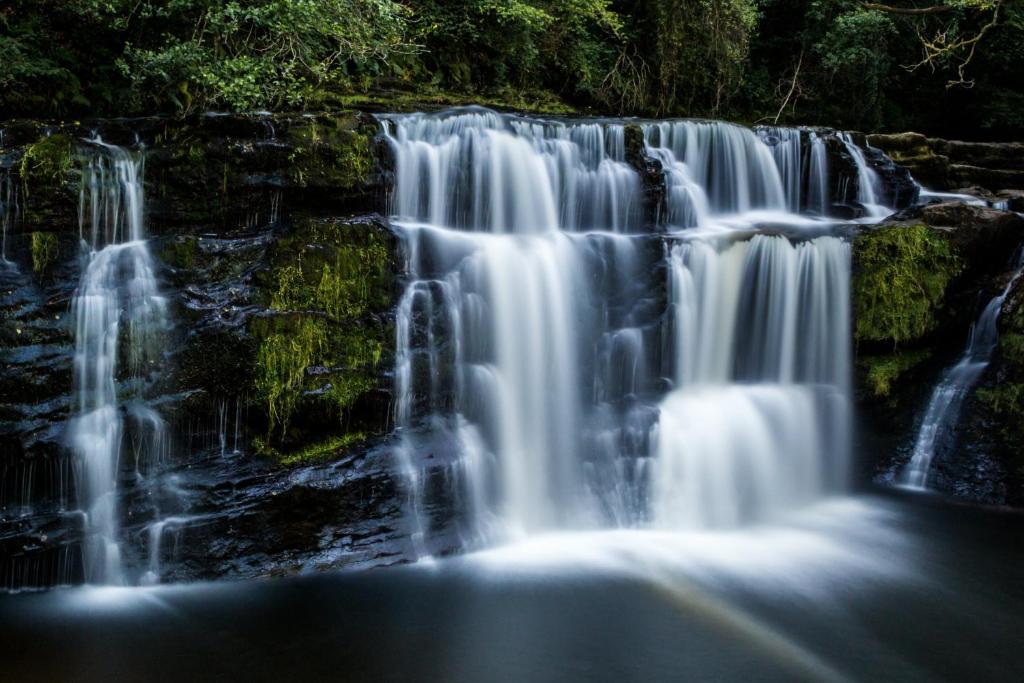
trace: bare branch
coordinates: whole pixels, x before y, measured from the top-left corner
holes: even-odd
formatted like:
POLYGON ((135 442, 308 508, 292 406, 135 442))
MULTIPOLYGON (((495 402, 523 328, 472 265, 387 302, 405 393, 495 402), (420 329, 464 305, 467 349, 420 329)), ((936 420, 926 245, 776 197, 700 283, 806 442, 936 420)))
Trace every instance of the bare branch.
POLYGON ((934 72, 941 59, 966 51, 966 55, 957 63, 957 79, 948 81, 946 87, 950 88, 960 86, 968 88, 973 87, 974 83, 973 79, 968 80, 965 76, 965 70, 973 59, 978 45, 987 33, 998 25, 1000 12, 1003 2, 995 2, 991 20, 980 28, 977 33, 968 38, 958 39, 954 36, 950 37, 948 28, 937 30, 933 38, 928 39, 918 30, 916 31, 921 42, 924 52, 923 58, 917 63, 904 66, 908 71, 912 72, 923 66, 927 66, 934 72))
POLYGON ((897 7, 875 3, 862 3, 862 7, 869 10, 873 10, 888 13, 906 15, 922 15, 943 13, 951 11, 953 7, 949 5, 937 5, 920 8, 909 8, 897 7))
POLYGON ((796 90, 804 53, 802 48, 801 49, 791 82, 790 87, 774 119, 774 124, 777 125, 784 111, 788 105, 791 98, 796 90))

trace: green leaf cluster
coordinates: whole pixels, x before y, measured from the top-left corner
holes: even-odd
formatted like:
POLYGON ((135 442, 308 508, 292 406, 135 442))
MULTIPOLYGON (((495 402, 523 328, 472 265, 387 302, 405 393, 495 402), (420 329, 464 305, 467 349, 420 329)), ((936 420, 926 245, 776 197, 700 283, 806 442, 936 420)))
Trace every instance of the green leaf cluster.
MULTIPOLYGON (((121 115, 218 110, 329 110, 362 102, 408 108, 409 104, 485 102, 496 106, 667 116, 715 116, 754 122, 769 120, 867 130, 921 130, 940 137, 1012 137, 1024 132, 1024 3, 1001 0, 936 0, 944 11, 921 16, 868 8, 859 0, 8 0, 0 9, 0 115, 121 115), (956 47, 938 52, 920 68, 925 42, 956 47), (983 40, 970 42, 984 28, 983 40)), ((890 0, 896 10, 916 7, 910 0, 890 0)))

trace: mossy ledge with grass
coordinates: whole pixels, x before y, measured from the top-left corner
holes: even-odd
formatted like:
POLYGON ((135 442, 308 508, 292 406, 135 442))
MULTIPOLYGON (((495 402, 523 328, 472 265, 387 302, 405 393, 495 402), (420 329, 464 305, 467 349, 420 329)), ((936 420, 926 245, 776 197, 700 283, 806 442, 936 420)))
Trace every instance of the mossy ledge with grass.
POLYGON ((858 352, 858 370, 862 378, 861 386, 875 398, 892 400, 893 388, 905 374, 931 357, 930 349, 921 346, 938 327, 949 285, 963 270, 963 261, 947 232, 921 224, 895 224, 864 231, 854 239, 854 274, 852 284, 854 311, 854 339, 858 352))

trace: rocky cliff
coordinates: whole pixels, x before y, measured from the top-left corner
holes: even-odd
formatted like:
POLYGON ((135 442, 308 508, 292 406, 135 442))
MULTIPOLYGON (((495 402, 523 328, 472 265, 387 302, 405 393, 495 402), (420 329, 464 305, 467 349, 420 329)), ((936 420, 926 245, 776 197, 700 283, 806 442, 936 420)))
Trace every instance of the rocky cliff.
POLYGON ((401 501, 381 441, 389 423, 392 320, 400 258, 398 241, 373 211, 382 204, 383 185, 374 140, 380 125, 359 111, 311 116, 207 116, 188 121, 154 119, 57 124, 5 123, 0 170, 4 230, 0 346, 0 584, 14 586, 77 580, 76 466, 68 455, 65 428, 71 409, 73 332, 68 308, 82 267, 78 212, 80 167, 92 139, 146 147, 145 189, 147 226, 173 324, 159 378, 147 397, 169 425, 161 462, 122 462, 120 471, 126 550, 135 565, 161 567, 167 577, 242 575, 315 565, 322 548, 331 548, 331 563, 371 561, 403 552, 386 544, 401 501), (146 525, 155 512, 188 535, 188 542, 159 548, 146 525))

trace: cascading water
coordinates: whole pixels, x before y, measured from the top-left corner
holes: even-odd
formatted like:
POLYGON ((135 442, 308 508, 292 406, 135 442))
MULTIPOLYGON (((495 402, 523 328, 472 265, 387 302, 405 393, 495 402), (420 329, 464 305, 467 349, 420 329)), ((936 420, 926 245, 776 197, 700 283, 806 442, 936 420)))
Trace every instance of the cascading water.
POLYGON ((750 240, 719 247, 698 241, 680 244, 670 251, 671 295, 675 329, 675 390, 662 401, 656 433, 656 473, 653 479, 655 523, 668 528, 725 526, 761 518, 798 503, 814 500, 844 481, 849 437, 849 245, 834 236, 793 244, 784 238, 759 235, 750 240))
POLYGON ((795 214, 803 211, 821 217, 828 217, 830 202, 828 187, 828 154, 823 134, 817 130, 773 127, 766 126, 757 128, 757 134, 769 146, 783 185, 788 210, 795 214))
POLYGON ((14 263, 7 258, 7 245, 8 235, 16 223, 20 213, 20 204, 17 184, 11 177, 10 172, 4 171, 0 176, 0 268, 14 268, 14 263))
POLYGON ((802 208, 804 177, 802 146, 802 133, 799 129, 771 127, 772 128, 759 128, 757 132, 761 138, 770 148, 781 178, 787 202, 787 207, 790 212, 798 213, 802 208))
MULTIPOLYGON (((639 176, 624 160, 623 124, 536 121, 475 109, 440 114, 390 117, 384 125, 395 159, 392 218, 405 234, 408 282, 398 309, 395 383, 399 457, 409 485, 417 553, 428 554, 440 488, 455 502, 461 545, 553 529, 621 527, 717 527, 751 521, 819 497, 843 481, 849 431, 848 244, 831 236, 800 242, 763 234, 745 242, 728 235, 715 242, 684 239, 666 252, 662 235, 638 233, 643 204, 639 176)), ((729 124, 686 121, 644 125, 648 154, 661 160, 666 173, 668 230, 700 226, 709 216, 765 210, 800 220, 786 208, 800 202, 807 162, 793 158, 781 163, 753 131, 729 124)))
POLYGON ((640 187, 638 175, 624 163, 623 129, 611 130, 598 124, 567 125, 506 117, 486 110, 469 108, 456 115, 441 118, 418 116, 395 118, 392 143, 399 152, 392 209, 396 217, 442 227, 494 233, 535 233, 560 229, 571 230, 599 229, 620 232, 634 231, 640 220, 640 187))
POLYGON ((853 140, 850 133, 839 133, 839 138, 854 161, 858 176, 858 185, 857 200, 864 210, 866 219, 874 221, 884 218, 892 212, 890 208, 881 204, 879 197, 881 182, 877 172, 868 164, 861 149, 853 140))
POLYGON ((751 130, 729 123, 710 121, 667 121, 644 124, 644 132, 649 148, 669 150, 675 159, 685 164, 692 182, 703 189, 712 211, 719 214, 739 213, 756 209, 785 211, 788 205, 799 200, 792 197, 788 199, 776 161, 767 145, 751 130))
POLYGON ((166 301, 159 294, 153 263, 145 241, 144 223, 143 156, 98 140, 91 141, 82 171, 80 210, 83 274, 73 300, 75 351, 74 355, 75 415, 68 424, 69 443, 78 461, 80 501, 86 514, 85 579, 95 583, 123 583, 118 537, 117 478, 125 431, 123 411, 136 422, 135 457, 137 462, 143 450, 155 454, 163 440, 163 423, 158 414, 139 399, 143 385, 159 358, 160 337, 166 326, 166 301), (118 363, 126 359, 127 366, 122 373, 118 363))
POLYGON ((818 133, 811 130, 808 134, 810 150, 807 162, 807 170, 808 184, 806 208, 810 212, 823 217, 829 214, 830 201, 828 187, 828 154, 824 138, 818 133))
POLYGON ((961 405, 988 365, 998 342, 998 320, 1006 297, 1021 275, 1024 264, 1018 262, 1018 267, 1010 281, 1001 293, 989 301, 970 331, 966 348, 959 361, 945 371, 933 391, 920 427, 911 458, 906 467, 902 477, 903 483, 910 488, 923 489, 927 486, 929 473, 937 444, 941 438, 956 426, 961 405))

